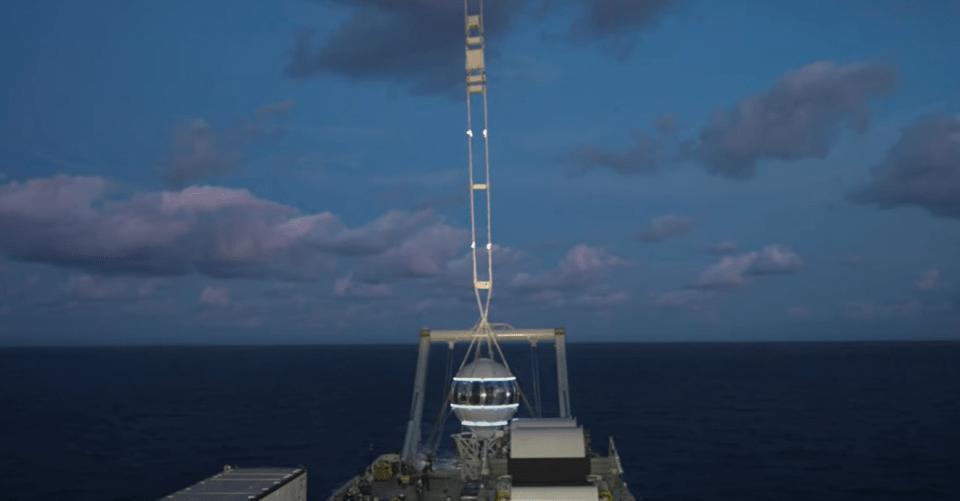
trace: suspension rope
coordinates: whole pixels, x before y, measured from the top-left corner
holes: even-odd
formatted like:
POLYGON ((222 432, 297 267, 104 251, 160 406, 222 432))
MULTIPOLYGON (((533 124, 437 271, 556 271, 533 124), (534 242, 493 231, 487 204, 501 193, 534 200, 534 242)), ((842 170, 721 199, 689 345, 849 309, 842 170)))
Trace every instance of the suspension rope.
MULTIPOLYGON (((487 216, 487 250, 488 278, 489 286, 483 313, 485 318, 489 312, 489 306, 493 291, 492 270, 492 247, 491 214, 490 175, 488 121, 488 99, 486 91, 486 85, 484 81, 483 104, 484 126, 483 132, 484 142, 485 175, 487 216)), ((479 6, 481 21, 481 39, 483 36, 482 24, 483 14, 483 1, 481 0, 479 6)))
POLYGON ((535 343, 531 343, 531 367, 534 395, 534 400, 536 413, 535 417, 542 417, 541 397, 540 380, 539 360, 537 344, 535 343))
POLYGON ((445 384, 444 389, 444 401, 440 408, 436 421, 427 442, 427 452, 435 456, 440 444, 440 440, 447 418, 452 411, 448 406, 451 399, 453 370, 453 356, 454 350, 453 346, 449 346, 446 364, 445 384))
MULTIPOLYGON (((478 14, 470 15, 469 0, 464 0, 466 48, 466 93, 467 115, 468 161, 471 225, 471 252, 475 295, 480 312, 479 335, 489 335, 492 339, 492 333, 487 325, 489 308, 493 290, 492 271, 492 244, 488 115, 484 53, 485 46, 483 24, 483 1, 479 0, 478 14), (473 131, 472 94, 482 94, 483 104, 484 182, 477 183, 475 178, 473 144, 473 131), (478 190, 486 191, 486 244, 487 272, 486 277, 481 277, 478 269, 477 256, 477 221, 476 194, 478 190)), ((488 351, 492 352, 488 343, 488 351)))

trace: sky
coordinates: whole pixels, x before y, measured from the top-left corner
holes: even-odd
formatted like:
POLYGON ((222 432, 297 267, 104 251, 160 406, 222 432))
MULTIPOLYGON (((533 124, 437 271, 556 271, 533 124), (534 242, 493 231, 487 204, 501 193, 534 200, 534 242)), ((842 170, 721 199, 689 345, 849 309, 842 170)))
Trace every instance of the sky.
MULTIPOLYGON (((0 3, 0 345, 90 345, 414 343, 420 328, 470 328, 479 318, 471 277, 462 2, 448 0, 44 1, 0 3)), ((485 7, 494 274, 490 321, 532 328, 566 327, 570 342, 960 340, 960 64, 960 1, 923 1, 487 0, 485 7)))

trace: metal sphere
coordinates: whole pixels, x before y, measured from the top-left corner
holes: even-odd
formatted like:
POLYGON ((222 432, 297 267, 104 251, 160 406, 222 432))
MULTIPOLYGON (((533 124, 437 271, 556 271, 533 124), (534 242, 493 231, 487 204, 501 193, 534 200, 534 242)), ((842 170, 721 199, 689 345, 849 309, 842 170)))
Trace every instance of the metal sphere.
POLYGON ((516 379, 505 366, 489 358, 479 358, 461 369, 454 379, 451 391, 451 404, 454 411, 463 424, 479 435, 490 435, 495 428, 505 426, 518 408, 519 392, 516 379))

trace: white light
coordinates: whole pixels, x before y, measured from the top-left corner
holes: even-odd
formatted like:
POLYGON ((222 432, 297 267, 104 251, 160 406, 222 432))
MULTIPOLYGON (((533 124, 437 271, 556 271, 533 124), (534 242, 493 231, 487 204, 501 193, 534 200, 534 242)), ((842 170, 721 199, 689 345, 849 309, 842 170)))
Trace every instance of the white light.
POLYGON ((459 377, 454 377, 453 380, 460 382, 500 382, 515 381, 516 377, 512 376, 510 377, 489 378, 459 377))
POLYGON ((486 244, 486 246, 487 250, 491 250, 492 249, 492 245, 493 244, 490 243, 486 244))
POLYGON ((472 137, 472 130, 467 130, 466 132, 468 136, 472 137))
POLYGON ((474 249, 476 248, 476 243, 475 241, 471 243, 471 248, 474 249))
POLYGON ((486 137, 487 137, 487 129, 484 129, 483 132, 483 136, 486 137))
POLYGON ((472 421, 462 421, 461 424, 465 426, 476 427, 488 427, 501 426, 505 426, 509 423, 506 421, 488 422, 476 421, 478 422, 472 421))
POLYGON ((484 409, 498 410, 507 409, 517 409, 519 406, 518 402, 514 404, 492 405, 473 405, 455 404, 451 404, 451 408, 455 409, 479 410, 484 409))

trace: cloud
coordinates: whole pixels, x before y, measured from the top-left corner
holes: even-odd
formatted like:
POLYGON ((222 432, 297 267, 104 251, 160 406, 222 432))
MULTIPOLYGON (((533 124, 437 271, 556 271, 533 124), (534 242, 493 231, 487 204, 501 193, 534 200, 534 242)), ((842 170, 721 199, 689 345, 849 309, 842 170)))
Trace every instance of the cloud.
POLYGON ((101 200, 109 189, 110 183, 104 179, 89 177, 72 177, 60 175, 49 179, 36 179, 21 183, 13 181, 5 185, 0 185, 0 213, 8 216, 29 218, 34 224, 43 225, 54 223, 67 217, 86 219, 96 214, 90 204, 95 200, 101 200))
POLYGON ((270 201, 256 198, 248 190, 209 186, 193 186, 176 192, 164 191, 160 192, 156 195, 149 195, 145 198, 157 198, 156 203, 161 213, 165 215, 197 215, 203 213, 213 213, 228 208, 239 208, 257 210, 264 210, 291 215, 296 213, 295 209, 270 201))
MULTIPOLYGON (((398 2, 391 0, 368 0, 352 1, 340 0, 336 3, 354 7, 345 23, 335 30, 317 47, 313 47, 311 30, 301 30, 285 73, 294 78, 307 77, 321 72, 359 80, 402 82, 415 94, 447 94, 462 97, 464 81, 464 28, 462 24, 462 4, 437 0, 419 0, 398 2)), ((491 2, 485 6, 485 35, 497 37, 507 30, 523 1, 491 2)))
POLYGON ((755 276, 792 273, 797 271, 803 266, 804 262, 802 258, 785 247, 777 244, 772 244, 763 247, 760 251, 755 251, 733 256, 725 256, 717 263, 707 268, 692 287, 702 289, 731 290, 739 289, 748 285, 750 276, 755 276))
POLYGON ((223 278, 255 277, 271 275, 288 280, 308 279, 331 271, 335 264, 334 256, 318 251, 311 239, 318 222, 326 218, 324 214, 286 219, 269 213, 237 211, 217 215, 218 224, 205 227, 207 232, 191 264, 199 271, 209 276, 223 278))
MULTIPOLYGON (((451 281, 457 283, 471 283, 473 269, 472 254, 468 251, 456 259, 447 262, 445 276, 451 281)), ((513 248, 493 244, 492 249, 493 266, 496 281, 498 271, 502 273, 503 268, 517 263, 527 256, 524 252, 513 248)), ((487 264, 486 249, 477 249, 477 270, 485 275, 487 264)))
POLYGON ((669 115, 657 119, 654 124, 661 133, 660 137, 652 137, 639 128, 634 128, 631 133, 632 145, 623 150, 618 151, 594 144, 584 144, 557 159, 573 167, 569 175, 582 175, 595 167, 606 167, 620 174, 627 175, 654 174, 663 168, 674 165, 689 158, 693 143, 691 139, 678 142, 672 140, 674 134, 672 130, 675 120, 669 115))
POLYGON ((933 269, 923 273, 920 279, 914 282, 917 289, 923 291, 929 291, 935 288, 940 274, 939 270, 933 269))
POLYGON ((735 253, 738 249, 738 243, 731 241, 723 241, 707 249, 707 252, 714 254, 721 255, 731 254, 735 253))
MULTIPOLYGON (((320 73, 331 74, 355 80, 367 80, 400 83, 414 94, 443 94, 462 99, 464 80, 464 40, 462 3, 439 0, 331 0, 351 9, 346 21, 315 46, 312 30, 300 30, 285 73, 292 78, 305 78, 320 73)), ((488 39, 502 40, 515 24, 518 16, 525 15, 541 18, 554 11, 573 5, 577 15, 564 38, 568 43, 581 45, 604 41, 600 49, 615 53, 621 60, 629 54, 635 43, 633 33, 654 27, 658 18, 681 4, 675 0, 651 0, 630 2, 581 0, 545 1, 536 6, 525 0, 497 0, 484 3, 484 32, 488 39)), ((498 55, 496 44, 487 46, 487 59, 496 59, 498 55)))
POLYGON ((661 141, 651 137, 636 127, 632 132, 633 145, 622 151, 615 151, 591 144, 582 145, 570 153, 567 161, 578 169, 574 174, 581 173, 598 166, 609 168, 621 174, 649 174, 659 171, 662 162, 663 148, 661 141))
POLYGON ((469 233, 463 229, 456 229, 439 221, 422 229, 398 245, 387 250, 381 254, 369 259, 360 265, 360 276, 366 281, 377 281, 395 278, 425 278, 439 276, 444 271, 446 263, 456 257, 469 242, 469 233))
POLYGON ((400 243, 419 230, 438 221, 430 208, 413 212, 392 210, 373 221, 361 227, 352 229, 346 227, 333 214, 325 213, 325 217, 318 221, 317 230, 320 235, 321 247, 342 256, 358 256, 382 253, 389 248, 400 243))
POLYGON ((528 291, 544 289, 549 289, 561 291, 569 291, 586 290, 597 285, 605 279, 612 268, 630 265, 629 261, 610 254, 604 249, 580 244, 571 249, 559 262, 557 268, 544 271, 534 275, 524 272, 517 273, 508 284, 511 289, 521 291, 528 291))
POLYGON ((695 220, 692 217, 680 216, 673 214, 667 214, 655 218, 650 221, 648 228, 636 235, 635 238, 642 242, 653 243, 658 242, 681 235, 693 228, 695 224, 695 220))
MULTIPOLYGON (((742 290, 750 284, 753 277, 766 275, 794 273, 802 267, 803 261, 800 257, 782 245, 770 244, 757 251, 753 251, 737 255, 725 255, 720 260, 703 271, 694 283, 682 289, 649 296, 647 306, 656 310, 684 310, 689 312, 701 321, 715 323, 721 320, 717 310, 716 297, 718 293, 742 290)), ((796 316, 809 313, 796 308, 788 310, 788 314, 796 316)), ((724 246, 724 251, 729 251, 734 246, 724 246)))
POLYGON ((757 252, 750 252, 750 253, 734 256, 725 256, 717 263, 707 268, 700 276, 694 286, 698 288, 709 289, 731 289, 740 288, 746 285, 748 281, 746 275, 757 259, 757 252))
POLYGON ((218 130, 202 119, 198 118, 176 125, 172 131, 170 141, 170 163, 164 175, 168 182, 177 187, 182 187, 188 183, 233 173, 239 168, 243 158, 245 149, 254 142, 276 137, 283 131, 279 129, 267 130, 264 123, 271 118, 288 112, 295 104, 290 100, 262 107, 254 112, 254 121, 242 121, 226 129, 218 130))
POLYGON ((937 217, 960 218, 960 116, 930 116, 918 120, 903 129, 899 140, 887 153, 885 158, 872 169, 872 179, 870 183, 850 196, 853 201, 862 204, 876 204, 883 209, 910 206, 921 207, 937 217))
POLYGON ((781 274, 792 273, 799 270, 803 266, 804 262, 802 258, 788 249, 782 246, 776 244, 764 246, 760 251, 755 262, 751 268, 749 273, 757 275, 781 274))
POLYGON ((291 99, 284 101, 264 106, 255 110, 254 115, 258 121, 263 121, 276 116, 281 116, 291 111, 295 105, 295 101, 291 99))
POLYGON ((620 61, 626 60, 632 53, 636 43, 636 32, 655 27, 659 18, 665 14, 682 6, 684 2, 677 0, 642 0, 630 1, 608 0, 582 0, 575 2, 569 0, 565 3, 579 3, 586 6, 586 11, 571 24, 567 39, 573 44, 587 44, 599 41, 605 41, 601 48, 617 57, 620 61))
POLYGON ((197 304, 200 306, 216 306, 221 307, 231 305, 231 300, 229 290, 227 287, 207 286, 200 295, 197 304))
POLYGON ((661 136, 667 137, 671 137, 675 135, 677 131, 677 120, 675 114, 664 114, 654 120, 654 125, 661 136))
POLYGON ((746 97, 730 110, 717 110, 700 133, 701 142, 696 155, 708 172, 736 179, 747 179, 754 176, 756 163, 763 159, 796 160, 807 158, 825 158, 830 152, 845 124, 861 134, 869 128, 870 112, 865 103, 869 99, 888 95, 897 87, 899 76, 894 68, 879 63, 859 63, 839 66, 829 61, 819 61, 785 74, 765 93, 746 97))
POLYGON ((121 298, 126 296, 126 284, 116 279, 111 280, 86 274, 84 275, 71 277, 68 282, 66 288, 67 292, 78 299, 89 300, 100 300, 121 298))
POLYGON ((394 295, 392 284, 383 283, 377 284, 368 284, 354 281, 352 271, 345 276, 337 279, 334 284, 334 294, 339 297, 368 298, 376 298, 389 297, 394 295))
POLYGON ((81 268, 100 273, 129 273, 153 276, 199 273, 218 278, 271 276, 284 280, 305 280, 331 273, 338 258, 368 257, 388 269, 390 275, 418 276, 438 273, 446 260, 458 255, 469 239, 464 231, 450 227, 430 211, 392 211, 361 227, 349 228, 330 212, 303 215, 294 208, 255 197, 249 191, 209 186, 196 186, 177 191, 142 193, 120 198, 110 182, 97 178, 58 176, 0 185, 0 250, 15 260, 81 268))
POLYGON ((121 205, 108 199, 110 183, 102 179, 86 177, 72 177, 60 175, 52 178, 35 179, 22 183, 13 182, 0 186, 0 232, 4 237, 0 242, 0 248, 16 260, 48 263, 61 266, 77 266, 90 265, 92 269, 112 269, 139 268, 158 273, 179 271, 162 259, 154 260, 149 257, 158 249, 169 247, 190 232, 190 225, 183 221, 159 216, 155 207, 151 208, 136 202, 121 205))

